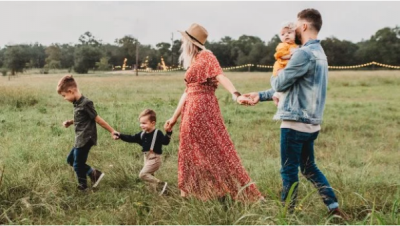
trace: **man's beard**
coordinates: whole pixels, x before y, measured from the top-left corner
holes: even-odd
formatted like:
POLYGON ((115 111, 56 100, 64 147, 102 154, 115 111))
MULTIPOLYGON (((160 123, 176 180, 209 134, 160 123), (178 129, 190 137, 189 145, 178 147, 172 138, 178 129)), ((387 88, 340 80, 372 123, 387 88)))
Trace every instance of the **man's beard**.
POLYGON ((302 45, 301 38, 301 34, 296 34, 295 37, 295 44, 300 45, 302 45))

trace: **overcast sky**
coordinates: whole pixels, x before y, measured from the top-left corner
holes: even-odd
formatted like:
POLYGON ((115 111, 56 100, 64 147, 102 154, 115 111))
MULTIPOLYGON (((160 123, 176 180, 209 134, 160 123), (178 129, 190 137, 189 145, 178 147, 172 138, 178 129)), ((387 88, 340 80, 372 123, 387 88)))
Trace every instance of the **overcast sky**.
POLYGON ((9 44, 27 44, 37 42, 46 45, 53 43, 77 43, 79 36, 88 30, 97 38, 103 40, 103 43, 113 43, 116 38, 120 38, 126 35, 131 35, 137 38, 144 44, 154 45, 160 42, 171 42, 171 33, 173 33, 176 40, 181 37, 177 30, 185 30, 194 22, 203 25, 209 32, 209 41, 218 41, 221 37, 228 36, 236 38, 243 34, 257 36, 268 42, 278 31, 282 22, 296 20, 297 13, 303 9, 312 7, 319 10, 322 14, 323 24, 320 34, 319 39, 331 36, 355 42, 370 38, 377 30, 387 26, 391 27, 400 26, 400 2, 0 2, 0 47, 9 44))

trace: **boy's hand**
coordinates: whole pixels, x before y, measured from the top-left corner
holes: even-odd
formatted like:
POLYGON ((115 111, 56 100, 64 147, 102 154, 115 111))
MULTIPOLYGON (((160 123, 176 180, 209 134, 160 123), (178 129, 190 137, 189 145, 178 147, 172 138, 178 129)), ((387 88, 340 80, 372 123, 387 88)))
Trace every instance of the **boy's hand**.
POLYGON ((112 138, 115 140, 121 139, 119 138, 120 134, 120 133, 116 131, 115 130, 112 134, 112 138))
POLYGON ((63 124, 64 127, 67 128, 74 123, 73 122, 72 120, 66 120, 68 121, 64 121, 63 124))

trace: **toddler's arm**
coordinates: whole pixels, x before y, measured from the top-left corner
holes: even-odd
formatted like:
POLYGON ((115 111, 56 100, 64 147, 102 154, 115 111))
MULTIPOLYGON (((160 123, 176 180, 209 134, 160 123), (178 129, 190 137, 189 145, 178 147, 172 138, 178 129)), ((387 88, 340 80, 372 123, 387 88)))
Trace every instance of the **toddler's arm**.
POLYGON ((172 132, 172 130, 168 131, 166 131, 166 135, 163 135, 161 131, 160 131, 163 137, 162 142, 163 145, 168 145, 170 143, 172 132))
POLYGON ((115 131, 114 133, 113 131, 113 135, 114 135, 120 139, 126 142, 131 143, 136 143, 141 144, 142 142, 141 136, 141 132, 134 135, 121 134, 121 133, 115 131))

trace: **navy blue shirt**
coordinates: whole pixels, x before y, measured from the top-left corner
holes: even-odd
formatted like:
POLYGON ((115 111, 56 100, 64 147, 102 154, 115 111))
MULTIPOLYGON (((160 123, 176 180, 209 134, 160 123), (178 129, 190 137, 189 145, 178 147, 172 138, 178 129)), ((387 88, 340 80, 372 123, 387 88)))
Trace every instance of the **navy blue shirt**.
MULTIPOLYGON (((141 136, 142 132, 136 133, 138 134, 132 135, 120 134, 119 138, 124 141, 126 142, 133 143, 137 143, 142 146, 142 152, 145 152, 150 151, 151 145, 155 130, 150 133, 146 133, 146 132, 143 133, 143 137, 141 136)), ((167 133, 165 136, 159 129, 156 137, 156 141, 154 145, 154 153, 162 155, 162 145, 168 145, 170 142, 172 131, 167 133)))

